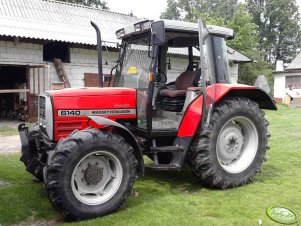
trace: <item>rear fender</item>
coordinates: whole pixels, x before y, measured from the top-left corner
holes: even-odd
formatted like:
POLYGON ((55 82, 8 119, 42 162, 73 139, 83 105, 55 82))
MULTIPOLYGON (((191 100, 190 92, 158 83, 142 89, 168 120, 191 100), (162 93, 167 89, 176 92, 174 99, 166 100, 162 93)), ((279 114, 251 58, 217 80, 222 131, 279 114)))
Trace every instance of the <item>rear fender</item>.
POLYGON ((263 90, 259 88, 254 89, 256 90, 246 90, 234 89, 227 93, 222 99, 229 97, 244 97, 249 99, 257 103, 261 109, 277 110, 277 107, 274 102, 270 95, 263 90))
MULTIPOLYGON (((259 88, 252 86, 243 85, 235 84, 216 84, 208 87, 207 90, 207 104, 206 102, 207 108, 210 104, 210 99, 212 99, 215 104, 228 97, 245 97, 257 103, 258 103, 259 107, 263 109, 277 110, 277 108, 271 97, 263 90, 259 88)), ((202 110, 203 98, 201 94, 198 98, 197 98, 188 106, 180 124, 178 134, 177 136, 182 137, 194 137, 197 130, 201 121, 202 115, 202 110)))
POLYGON ((126 141, 128 143, 133 147, 135 156, 138 162, 137 169, 137 170, 140 175, 144 175, 144 162, 142 153, 139 145, 135 137, 127 128, 120 124, 110 119, 99 116, 88 116, 91 120, 97 124, 97 126, 104 127, 113 127, 119 135, 121 135, 126 141))

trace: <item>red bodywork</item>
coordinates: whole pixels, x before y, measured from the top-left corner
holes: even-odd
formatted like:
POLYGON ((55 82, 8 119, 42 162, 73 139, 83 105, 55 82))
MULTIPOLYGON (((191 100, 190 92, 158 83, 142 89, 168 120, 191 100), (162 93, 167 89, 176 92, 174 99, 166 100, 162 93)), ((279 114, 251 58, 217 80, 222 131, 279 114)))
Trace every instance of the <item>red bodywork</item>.
MULTIPOLYGON (((192 137, 194 136, 199 125, 201 121, 202 116, 202 112, 203 96, 201 95, 195 100, 193 102, 187 109, 179 127, 179 130, 177 135, 180 137, 192 137)), ((219 83, 221 84, 216 84, 208 87, 207 90, 207 101, 206 106, 208 107, 211 99, 216 103, 228 93, 232 90, 256 90, 256 87, 252 86, 235 84, 225 84, 219 83)))
POLYGON ((57 91, 50 91, 53 103, 54 123, 54 140, 57 141, 61 138, 66 136, 76 129, 83 129, 87 127, 88 116, 84 115, 69 115, 60 116, 59 112, 66 110, 67 114, 81 111, 96 111, 93 115, 97 115, 108 118, 112 120, 131 118, 136 118, 136 90, 128 88, 111 88, 91 88, 65 89, 57 91), (126 109, 131 109, 129 113, 125 114, 121 113, 126 109), (116 110, 121 110, 120 113, 116 110))
MULTIPOLYGON (((76 129, 83 129, 87 127, 88 114, 79 116, 75 115, 66 116, 60 116, 58 111, 65 110, 108 110, 117 109, 115 110, 131 109, 131 113, 125 114, 114 114, 106 113, 94 114, 114 120, 119 119, 136 118, 136 89, 113 87, 111 88, 90 88, 68 89, 57 91, 51 91, 52 98, 54 109, 54 137, 56 142, 61 138, 66 136, 76 129)), ((201 121, 203 97, 200 96, 192 102, 187 109, 181 121, 177 135, 180 137, 193 137, 201 121)), ((232 90, 256 90, 254 86, 226 84, 216 84, 208 87, 207 90, 207 106, 209 106, 211 98, 216 103, 228 93, 232 90)), ((97 127, 96 125, 91 125, 97 127)))

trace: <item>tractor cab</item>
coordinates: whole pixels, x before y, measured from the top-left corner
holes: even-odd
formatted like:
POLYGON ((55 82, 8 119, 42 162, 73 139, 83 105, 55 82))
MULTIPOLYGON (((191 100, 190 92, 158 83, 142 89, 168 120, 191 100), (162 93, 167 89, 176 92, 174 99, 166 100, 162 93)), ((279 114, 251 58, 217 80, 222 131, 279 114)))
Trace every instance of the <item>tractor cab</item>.
POLYGON ((178 21, 162 20, 154 22, 147 20, 126 27, 121 29, 116 32, 117 37, 122 39, 119 58, 118 65, 113 83, 113 87, 125 87, 137 89, 137 130, 149 134, 150 136, 163 135, 176 135, 182 118, 188 105, 203 92, 202 85, 209 86, 216 83, 229 83, 228 61, 225 38, 232 38, 234 34, 232 29, 214 26, 208 26, 208 29, 202 22, 199 27, 198 24, 178 21), (174 54, 179 55, 183 58, 179 61, 169 61, 174 54))

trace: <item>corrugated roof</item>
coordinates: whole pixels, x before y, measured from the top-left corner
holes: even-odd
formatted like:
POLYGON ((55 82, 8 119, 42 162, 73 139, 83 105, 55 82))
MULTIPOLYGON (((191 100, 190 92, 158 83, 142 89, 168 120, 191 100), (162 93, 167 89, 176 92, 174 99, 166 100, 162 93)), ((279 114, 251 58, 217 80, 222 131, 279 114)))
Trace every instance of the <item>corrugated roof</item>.
POLYGON ((301 69, 301 51, 293 60, 285 70, 294 70, 301 69))
MULTIPOLYGON (((124 14, 73 4, 50 0, 0 0, 0 36, 20 37, 36 39, 59 41, 82 44, 92 45, 96 45, 96 34, 94 29, 89 22, 94 21, 100 28, 103 40, 107 46, 116 47, 116 43, 119 42, 115 35, 116 30, 143 19, 124 14)), ((229 60, 240 62, 250 62, 252 60, 233 49, 228 47, 228 53, 229 60)), ((169 54, 188 55, 187 49, 179 48, 169 48, 169 54)), ((199 56, 199 53, 195 48, 192 55, 199 56)))
POLYGON ((227 45, 228 59, 229 61, 238 62, 253 62, 253 60, 242 54, 236 50, 228 46, 227 45))
POLYGON ((61 41, 66 42, 92 45, 96 45, 96 34, 94 28, 90 25, 90 21, 94 21, 99 27, 102 33, 102 40, 108 42, 117 43, 118 41, 115 35, 115 31, 126 25, 142 20, 128 15, 93 8, 50 0, 0 0, 0 35, 4 36, 21 37, 37 39, 61 41))

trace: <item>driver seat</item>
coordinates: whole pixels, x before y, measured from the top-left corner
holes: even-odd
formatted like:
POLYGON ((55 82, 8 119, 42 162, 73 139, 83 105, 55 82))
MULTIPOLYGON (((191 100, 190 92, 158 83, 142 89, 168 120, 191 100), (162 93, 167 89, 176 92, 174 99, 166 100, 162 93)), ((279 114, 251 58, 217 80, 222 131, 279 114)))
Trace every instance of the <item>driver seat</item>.
POLYGON ((185 71, 179 75, 175 81, 174 86, 165 86, 165 88, 160 91, 159 102, 158 100, 157 106, 161 108, 166 111, 180 112, 183 108, 186 96, 187 89, 190 87, 194 87, 198 85, 198 81, 199 79, 197 75, 197 71, 185 71))

